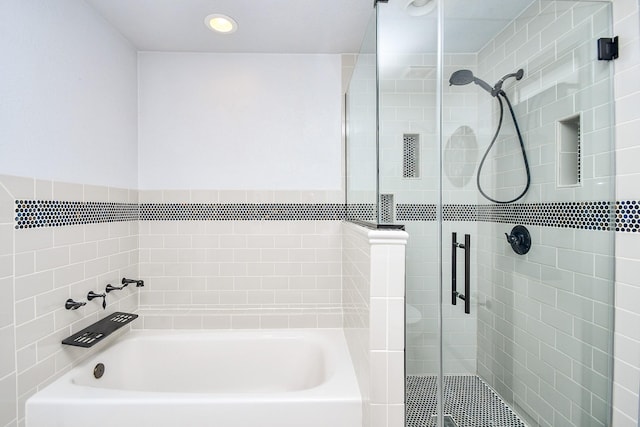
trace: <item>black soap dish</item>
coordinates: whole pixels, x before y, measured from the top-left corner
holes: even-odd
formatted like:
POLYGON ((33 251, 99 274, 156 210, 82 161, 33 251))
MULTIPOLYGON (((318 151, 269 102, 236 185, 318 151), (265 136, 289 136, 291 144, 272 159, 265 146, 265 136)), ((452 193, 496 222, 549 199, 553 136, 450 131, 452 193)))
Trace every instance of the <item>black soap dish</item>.
POLYGON ((111 315, 87 327, 75 334, 63 340, 62 344, 87 348, 91 347, 99 342, 104 338, 112 333, 136 319, 139 315, 120 312, 116 312, 111 315))

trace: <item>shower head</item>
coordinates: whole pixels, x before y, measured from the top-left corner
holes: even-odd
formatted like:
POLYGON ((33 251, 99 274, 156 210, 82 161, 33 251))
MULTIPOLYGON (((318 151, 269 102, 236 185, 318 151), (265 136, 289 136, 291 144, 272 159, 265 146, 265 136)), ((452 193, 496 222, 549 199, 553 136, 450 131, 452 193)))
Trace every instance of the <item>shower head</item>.
POLYGON ((462 69, 454 72, 450 77, 449 81, 450 85, 466 85, 471 83, 475 83, 488 92, 493 96, 497 96, 493 92, 493 88, 489 84, 473 75, 472 71, 466 69, 462 69))
POLYGON ((466 85, 474 81, 474 76, 472 71, 464 69, 460 70, 456 70, 450 77, 449 81, 450 85, 466 85))

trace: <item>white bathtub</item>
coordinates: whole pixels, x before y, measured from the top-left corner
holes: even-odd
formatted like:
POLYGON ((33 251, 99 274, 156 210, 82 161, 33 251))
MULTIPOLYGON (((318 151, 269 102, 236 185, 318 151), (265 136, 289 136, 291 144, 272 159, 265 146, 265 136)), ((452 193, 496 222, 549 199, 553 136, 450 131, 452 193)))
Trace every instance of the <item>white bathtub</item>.
POLYGON ((361 399, 356 379, 342 331, 338 329, 306 330, 196 331, 132 331, 31 397, 26 404, 26 427, 252 427, 361 427, 361 399), (99 379, 94 378, 94 367, 99 363, 105 364, 104 375, 99 379))

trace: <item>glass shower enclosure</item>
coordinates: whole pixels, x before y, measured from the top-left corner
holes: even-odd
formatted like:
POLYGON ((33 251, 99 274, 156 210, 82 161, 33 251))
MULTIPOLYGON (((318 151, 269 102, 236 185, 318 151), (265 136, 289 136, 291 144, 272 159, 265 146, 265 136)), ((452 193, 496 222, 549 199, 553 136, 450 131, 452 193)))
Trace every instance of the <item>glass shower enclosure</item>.
POLYGON ((403 224, 409 236, 406 259, 406 306, 405 353, 407 426, 610 426, 611 413, 613 325, 614 219, 613 98, 611 61, 599 59, 598 40, 611 38, 611 3, 602 1, 490 0, 393 0, 377 2, 347 93, 347 218, 379 226, 403 224))

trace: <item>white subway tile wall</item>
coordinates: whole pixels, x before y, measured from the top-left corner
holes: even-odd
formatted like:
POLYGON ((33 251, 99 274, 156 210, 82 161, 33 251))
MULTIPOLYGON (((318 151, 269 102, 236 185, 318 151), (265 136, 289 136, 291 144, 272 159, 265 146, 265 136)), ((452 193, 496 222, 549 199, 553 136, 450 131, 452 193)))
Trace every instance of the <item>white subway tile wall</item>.
POLYGON ((0 351, 0 426, 16 424, 18 410, 17 401, 17 377, 18 367, 16 363, 17 356, 16 352, 14 310, 15 310, 13 277, 14 273, 14 253, 13 218, 12 211, 9 207, 13 208, 13 198, 6 185, 0 185, 0 210, 0 229, 4 235, 0 239, 0 292, 3 296, 0 300, 0 341, 2 345, 0 351))
POLYGON ((3 404, 10 408, 2 425, 23 424, 25 399, 60 375, 88 351, 61 346, 60 341, 113 311, 138 312, 142 316, 131 325, 136 328, 199 329, 342 327, 342 251, 341 222, 337 220, 303 220, 308 213, 305 207, 322 206, 342 200, 336 192, 166 191, 141 192, 140 201, 137 191, 62 183, 5 176, 0 178, 3 206, 0 231, 3 235, 0 251, 0 282, 10 296, 1 317, 0 336, 10 344, 0 354, 0 376, 3 404), (150 201, 180 205, 187 203, 297 203, 304 212, 290 211, 301 220, 275 221, 238 221, 231 218, 223 221, 169 220, 137 221, 138 204, 150 201), (103 312, 99 298, 76 310, 66 310, 63 305, 68 298, 84 302, 89 291, 102 293, 108 283, 118 285, 122 277, 144 278, 145 288, 130 286, 107 295, 107 311, 103 312), (114 215, 107 202, 124 209, 114 215), (19 220, 15 220, 14 209, 22 210, 19 220), (56 194, 65 199, 47 203, 56 194), (36 193, 50 198, 34 200, 36 193), (131 216, 131 206, 135 206, 135 215, 131 216))
MULTIPOLYGON (((140 221, 140 273, 152 286, 141 297, 141 308, 146 317, 146 310, 174 310, 213 309, 219 315, 243 313, 269 317, 284 315, 291 312, 290 327, 309 327, 296 324, 297 312, 306 309, 312 309, 319 316, 312 326, 330 327, 340 325, 341 283, 340 221, 208 221, 140 221), (334 314, 335 318, 330 321, 329 314, 334 314)), ((260 327, 260 322, 250 326, 247 322, 244 327, 260 327)))
MULTIPOLYGON (((340 327, 342 323, 342 246, 340 221, 236 221, 159 220, 155 221, 140 221, 140 273, 151 286, 140 296, 141 323, 135 327, 154 328, 267 328, 340 327)), ((330 192, 214 191, 140 191, 141 202, 184 203, 318 203, 336 202, 338 196, 330 192)))
POLYGON ((60 200, 94 202, 137 203, 137 192, 123 189, 63 183, 0 175, 1 212, 0 217, 0 284, 3 294, 0 321, 0 339, 3 344, 0 354, 0 425, 23 425, 24 403, 29 396, 58 377, 90 352, 99 351, 100 343, 90 350, 71 348, 61 345, 62 340, 110 313, 117 311, 132 312, 137 310, 139 289, 130 286, 122 290, 108 294, 106 311, 101 308, 101 298, 88 302, 86 296, 89 291, 103 293, 107 284, 118 285, 122 277, 138 277, 138 222, 109 222, 61 227, 45 227, 26 229, 15 229, 15 200, 56 197, 60 200), (88 304, 76 310, 67 310, 63 307, 68 297, 88 304))
MULTIPOLYGON (((515 255, 503 236, 516 224, 495 224, 480 222, 478 226, 479 241, 478 266, 478 372, 529 424, 556 426, 606 425, 612 373, 608 363, 612 342, 609 331, 613 324, 613 232, 528 226, 534 245, 527 256, 515 255)), ((504 86, 514 105, 530 158, 532 185, 523 202, 613 200, 612 138, 609 93, 611 85, 611 63, 595 60, 595 39, 611 35, 606 3, 537 1, 511 24, 503 37, 497 37, 478 53, 478 73, 491 82, 519 68, 524 68, 524 79, 504 86), (556 179, 556 122, 580 113, 581 185, 562 188, 556 179)), ((516 140, 511 134, 488 159, 483 181, 491 193, 502 199, 516 196, 524 181, 516 140)), ((485 138, 491 134, 495 121, 491 120, 493 100, 486 96, 479 111, 480 123, 487 124, 480 134, 485 138)))
MULTIPOLYGON (((596 60, 595 40, 600 37, 610 36, 609 7, 608 3, 590 2, 574 3, 547 1, 537 1, 532 3, 527 12, 512 23, 512 34, 495 38, 478 53, 478 73, 488 81, 495 81, 519 68, 525 71, 521 81, 509 80, 504 87, 514 106, 527 148, 533 180, 531 188, 522 202, 604 200, 611 200, 613 184, 613 165, 610 91, 612 84, 611 62, 596 60), (581 166, 582 185, 561 187, 557 177, 565 171, 558 170, 556 139, 558 122, 579 115, 580 126, 581 166)), ((510 118, 504 117, 505 138, 500 139, 486 162, 482 182, 492 195, 500 199, 515 197, 522 188, 525 180, 518 144, 510 118)), ((480 133, 483 139, 490 138, 495 128, 492 115, 497 114, 494 99, 484 96, 480 100, 479 123, 484 124, 480 133)))
POLYGON ((368 426, 372 423, 368 409, 371 394, 369 388, 370 380, 370 311, 371 257, 368 236, 353 224, 345 223, 343 227, 343 279, 344 331, 363 399, 363 426, 368 426))

